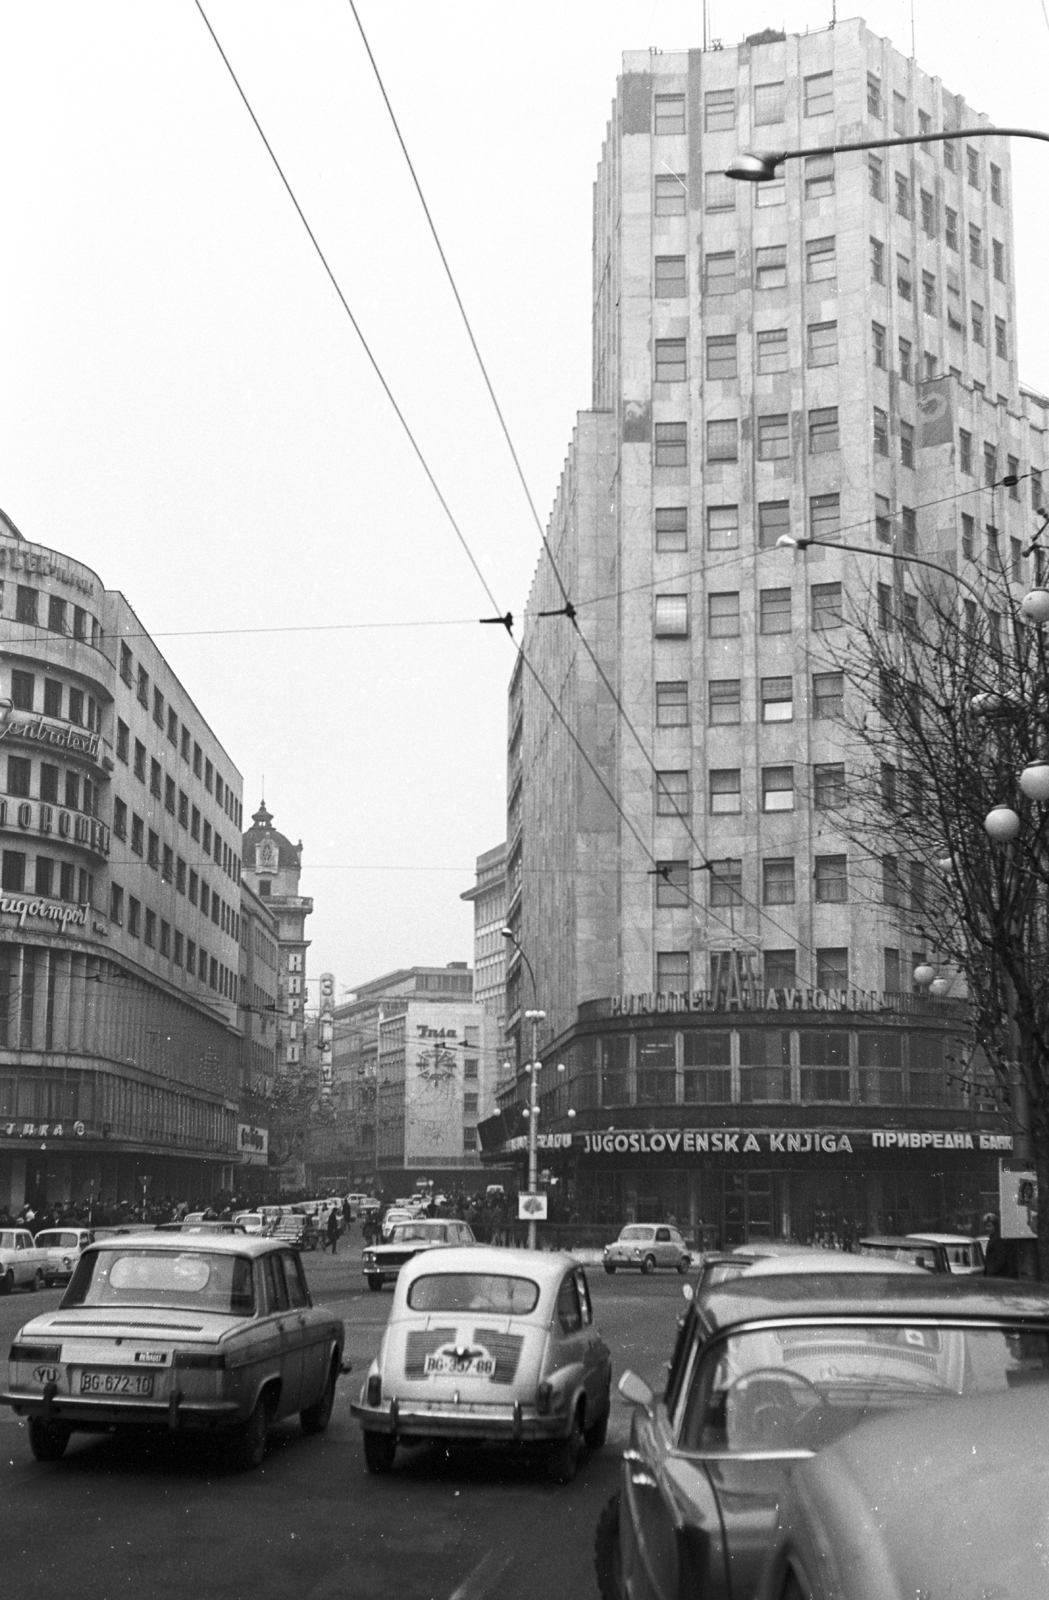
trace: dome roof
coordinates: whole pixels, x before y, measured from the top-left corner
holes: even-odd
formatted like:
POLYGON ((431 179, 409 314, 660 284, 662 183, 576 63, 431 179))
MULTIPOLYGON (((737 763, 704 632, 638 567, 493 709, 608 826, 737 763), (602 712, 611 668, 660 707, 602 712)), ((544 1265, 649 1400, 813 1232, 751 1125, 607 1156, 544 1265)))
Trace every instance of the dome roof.
POLYGON ((244 869, 250 872, 282 870, 301 871, 302 841, 295 846, 282 834, 272 827, 273 819, 263 800, 252 818, 253 826, 243 835, 242 860, 244 869), (265 867, 258 866, 256 850, 261 843, 269 846, 269 859, 265 867), (273 847, 276 847, 276 866, 270 864, 273 860, 273 847))

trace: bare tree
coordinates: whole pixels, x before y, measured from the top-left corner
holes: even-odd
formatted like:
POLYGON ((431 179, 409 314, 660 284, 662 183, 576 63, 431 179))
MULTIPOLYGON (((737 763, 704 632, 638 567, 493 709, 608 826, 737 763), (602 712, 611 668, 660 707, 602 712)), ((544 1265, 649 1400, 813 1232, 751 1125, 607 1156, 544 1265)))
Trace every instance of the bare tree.
POLYGON ((1021 771, 1049 756, 1049 653, 1043 630, 1027 622, 1019 609, 1020 594, 997 560, 968 577, 901 558, 891 563, 891 581, 877 585, 863 614, 850 619, 849 643, 834 654, 851 690, 846 716, 859 756, 838 826, 849 840, 867 853, 881 879, 883 898, 899 904, 906 894, 934 960, 964 980, 975 1039, 995 1081, 990 1092, 1010 1108, 1018 1152, 1029 1134, 1039 1178, 1038 1249, 1040 1276, 1049 1280, 1049 810, 1027 798, 1019 784, 1021 771), (1004 805, 1018 814, 1016 838, 996 842, 985 827, 989 812, 1004 805))

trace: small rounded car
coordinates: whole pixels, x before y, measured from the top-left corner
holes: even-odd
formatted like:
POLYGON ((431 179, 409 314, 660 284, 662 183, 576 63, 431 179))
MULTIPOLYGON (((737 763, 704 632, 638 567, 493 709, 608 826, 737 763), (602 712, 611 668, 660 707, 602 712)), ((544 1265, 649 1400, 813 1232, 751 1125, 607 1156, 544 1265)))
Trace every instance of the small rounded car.
POLYGON ((858 1239, 855 1252, 860 1255, 907 1262, 937 1274, 948 1274, 951 1270, 947 1251, 943 1244, 930 1237, 918 1239, 913 1236, 869 1235, 858 1239))
POLYGON ((643 1274, 651 1274, 658 1267, 670 1267, 684 1274, 691 1264, 691 1257, 682 1235, 675 1226, 664 1224, 629 1224, 623 1228, 617 1240, 604 1248, 603 1265, 606 1273, 612 1274, 619 1268, 639 1268, 643 1274))
POLYGON ((84 1248, 93 1240, 91 1229, 78 1227, 59 1227, 40 1231, 35 1238, 36 1247, 47 1252, 43 1270, 46 1284, 49 1288, 58 1282, 68 1281, 84 1248))
POLYGON ((427 1251, 407 1262, 399 1275, 379 1354, 373 1361, 352 1412, 362 1426, 366 1466, 374 1475, 391 1472, 399 1445, 431 1441, 459 1444, 516 1446, 543 1454, 548 1475, 558 1483, 572 1480, 583 1448, 599 1449, 605 1441, 610 1411, 611 1357, 595 1326, 589 1289, 583 1269, 567 1254, 475 1246, 427 1251))
POLYGON ((958 1234, 929 1232, 906 1235, 909 1241, 925 1244, 942 1245, 946 1252, 950 1271, 957 1275, 968 1275, 983 1274, 985 1266, 985 1254, 979 1240, 972 1236, 958 1234))
POLYGON ((466 1222, 456 1219, 420 1219, 396 1224, 385 1244, 365 1246, 362 1261, 362 1270, 371 1291, 380 1291, 386 1281, 394 1279, 406 1262, 422 1251, 451 1246, 460 1246, 476 1243, 472 1229, 466 1222))
POLYGON ((138 1234, 114 1237, 85 1247, 58 1308, 33 1319, 16 1334, 10 1352, 8 1382, 0 1401, 28 1420, 29 1446, 38 1461, 60 1459, 73 1432, 105 1432, 120 1429, 212 1430, 224 1435, 233 1464, 249 1469, 261 1464, 271 1423, 297 1413, 306 1434, 322 1433, 327 1426, 343 1361, 344 1325, 332 1312, 313 1306, 298 1254, 287 1245, 242 1234, 138 1234))

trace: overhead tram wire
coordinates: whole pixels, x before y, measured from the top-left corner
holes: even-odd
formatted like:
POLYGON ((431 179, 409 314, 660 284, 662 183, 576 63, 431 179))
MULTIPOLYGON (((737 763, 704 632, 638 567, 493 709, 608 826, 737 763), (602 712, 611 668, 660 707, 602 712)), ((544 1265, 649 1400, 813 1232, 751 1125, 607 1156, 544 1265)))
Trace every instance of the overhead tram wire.
MULTIPOLYGON (((375 357, 262 127, 199 0, 193 0, 227 70, 345 312, 439 502, 496 613, 494 617, 481 620, 504 626, 520 658, 632 835, 657 871, 659 863, 601 774, 536 670, 512 635, 513 613, 499 614, 499 605, 375 357)), ((733 926, 687 894, 686 902, 707 915, 708 919, 726 928, 734 940, 740 938, 733 926)), ((617 705, 618 699, 598 663, 586 646, 617 705)), ((705 855, 692 835, 700 856, 705 855)), ((713 868, 704 857, 704 868, 713 868)), ((743 939, 757 950, 753 940, 743 939)), ((571 604, 566 598, 566 615, 571 604)), ((548 545, 540 524, 544 545, 548 545)))
MULTIPOLYGON (((537 612, 538 616, 566 616, 636 745, 658 782, 658 772, 653 757, 641 737, 595 652, 579 627, 575 607, 570 597, 532 496, 454 277, 372 51, 353 0, 348 0, 399 143, 492 403, 564 605, 554 612, 537 612)), ((799 944, 812 957, 816 951, 770 915, 765 907, 741 894, 738 904, 755 910, 759 919, 799 944)), ((701 869, 715 873, 715 863, 710 859, 696 837, 689 819, 677 812, 691 843, 701 860, 701 869)), ((625 821, 626 815, 603 780, 598 779, 625 821)), ((632 833, 653 862, 658 865, 632 824, 628 824, 632 833)), ((526 662, 544 693, 545 689, 534 669, 526 662)), ((746 941, 760 954, 760 947, 747 937, 746 941)), ((731 932, 734 940, 741 937, 732 925, 731 932)), ((705 905, 702 909, 709 916, 710 908, 705 905)))

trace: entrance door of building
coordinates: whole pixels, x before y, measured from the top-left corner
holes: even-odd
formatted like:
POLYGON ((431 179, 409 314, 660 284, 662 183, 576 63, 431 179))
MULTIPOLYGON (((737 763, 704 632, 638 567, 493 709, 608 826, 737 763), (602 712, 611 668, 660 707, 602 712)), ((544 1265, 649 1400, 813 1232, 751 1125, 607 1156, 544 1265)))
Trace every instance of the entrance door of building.
POLYGON ((774 1236, 772 1177, 771 1172, 737 1172, 726 1175, 724 1198, 724 1248, 733 1248, 758 1238, 767 1239, 774 1236))

